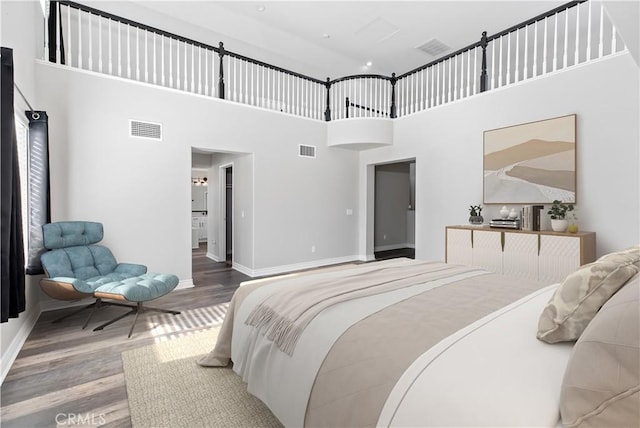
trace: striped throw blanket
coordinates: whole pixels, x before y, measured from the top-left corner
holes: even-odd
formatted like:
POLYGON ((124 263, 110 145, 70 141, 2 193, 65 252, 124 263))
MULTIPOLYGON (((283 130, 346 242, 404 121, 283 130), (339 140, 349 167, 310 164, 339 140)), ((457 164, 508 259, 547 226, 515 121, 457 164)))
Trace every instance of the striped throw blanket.
POLYGON ((250 314, 245 323, 258 328, 284 352, 289 355, 293 354, 297 341, 307 325, 323 310, 342 302, 392 291, 480 269, 465 266, 444 264, 439 262, 404 259, 393 259, 385 261, 365 264, 349 270, 348 275, 338 277, 332 276, 328 278, 322 275, 307 275, 265 298, 250 314))

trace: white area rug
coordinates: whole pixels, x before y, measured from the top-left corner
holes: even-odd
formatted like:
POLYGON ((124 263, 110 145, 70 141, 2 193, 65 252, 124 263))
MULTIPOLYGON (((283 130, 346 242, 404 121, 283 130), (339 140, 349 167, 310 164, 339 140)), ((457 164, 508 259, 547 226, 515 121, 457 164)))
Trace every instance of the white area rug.
POLYGON ((282 426, 261 401, 247 392, 241 378, 229 368, 204 368, 197 365, 196 360, 211 350, 214 345, 218 332, 217 328, 194 332, 182 332, 177 334, 178 338, 148 346, 122 352, 123 367, 133 428, 188 427, 278 427, 282 426))

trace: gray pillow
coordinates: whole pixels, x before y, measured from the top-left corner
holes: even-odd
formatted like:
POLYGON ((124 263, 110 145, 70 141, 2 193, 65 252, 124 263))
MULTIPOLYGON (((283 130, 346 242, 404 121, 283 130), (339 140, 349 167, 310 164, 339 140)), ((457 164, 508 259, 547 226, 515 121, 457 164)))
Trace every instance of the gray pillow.
POLYGON ((606 301, 632 277, 640 271, 640 246, 635 246, 622 251, 605 255, 595 262, 583 266, 571 274, 561 283, 541 314, 538 325, 537 338, 548 343, 577 340, 591 320, 606 301))
POLYGON ((564 427, 640 427, 640 276, 636 275, 602 307, 577 341, 567 365, 561 391, 561 419, 564 427))

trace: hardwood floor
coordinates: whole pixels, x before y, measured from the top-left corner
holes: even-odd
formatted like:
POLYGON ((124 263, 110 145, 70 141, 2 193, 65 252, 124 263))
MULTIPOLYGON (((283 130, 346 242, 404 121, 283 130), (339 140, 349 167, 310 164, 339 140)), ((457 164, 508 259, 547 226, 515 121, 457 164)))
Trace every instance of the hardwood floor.
POLYGON ((101 331, 93 332, 92 328, 117 316, 128 310, 121 307, 105 307, 96 313, 87 329, 81 329, 90 311, 83 311, 53 325, 51 321, 75 309, 67 309, 42 313, 1 386, 1 413, 0 426, 5 427, 23 427, 84 426, 130 427, 131 423, 123 373, 121 355, 123 351, 178 337, 186 332, 209 327, 220 323, 233 293, 240 283, 251 278, 229 268, 225 263, 218 263, 206 258, 204 247, 193 251, 193 277, 196 287, 174 291, 163 297, 149 302, 149 306, 183 311, 179 316, 149 312, 139 318, 131 339, 126 339, 133 317, 126 317, 101 331))

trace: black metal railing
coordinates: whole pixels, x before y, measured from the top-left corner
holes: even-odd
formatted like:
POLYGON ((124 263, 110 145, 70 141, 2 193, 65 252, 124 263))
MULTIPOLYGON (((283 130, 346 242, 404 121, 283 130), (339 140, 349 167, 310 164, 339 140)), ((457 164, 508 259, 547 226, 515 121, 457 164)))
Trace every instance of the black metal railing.
POLYGON ((140 81, 326 121, 354 117, 372 117, 395 118, 504 86, 621 51, 626 47, 605 15, 602 6, 595 8, 586 0, 575 0, 492 35, 483 32, 479 41, 400 75, 358 75, 322 80, 289 70, 227 50, 222 43, 213 46, 70 1, 51 1, 47 35, 49 61, 140 81))

